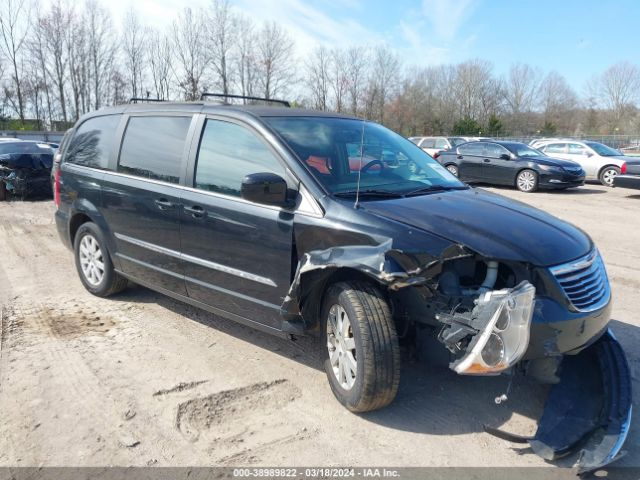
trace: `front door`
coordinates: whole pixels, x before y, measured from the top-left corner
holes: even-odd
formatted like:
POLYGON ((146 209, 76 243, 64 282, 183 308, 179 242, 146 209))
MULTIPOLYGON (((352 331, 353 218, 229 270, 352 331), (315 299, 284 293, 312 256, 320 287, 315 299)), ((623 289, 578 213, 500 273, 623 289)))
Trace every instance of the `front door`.
POLYGON ((193 299, 251 321, 277 329, 281 327, 280 307, 289 289, 292 275, 293 213, 280 208, 252 203, 241 198, 240 190, 242 181, 246 174, 272 172, 286 178, 285 169, 279 158, 258 133, 244 124, 209 118, 205 122, 194 163, 192 178, 187 177, 189 188, 182 192, 181 241, 188 295, 193 299))
POLYGON ((503 185, 513 185, 515 180, 514 161, 509 158, 502 158, 502 154, 510 157, 510 153, 507 149, 500 145, 492 143, 487 143, 483 160, 482 169, 482 176, 488 183, 503 185))

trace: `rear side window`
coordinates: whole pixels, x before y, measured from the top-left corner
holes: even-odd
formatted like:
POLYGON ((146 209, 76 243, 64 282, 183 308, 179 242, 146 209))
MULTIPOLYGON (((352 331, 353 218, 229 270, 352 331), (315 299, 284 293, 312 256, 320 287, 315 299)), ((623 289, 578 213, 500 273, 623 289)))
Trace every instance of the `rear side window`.
POLYGON ((462 154, 467 155, 483 155, 484 148, 484 144, 480 142, 470 142, 459 147, 458 151, 462 154))
POLYGON ((443 139, 437 139, 435 142, 435 148, 439 148, 441 149, 445 148, 449 146, 447 140, 443 139))
POLYGON ((275 155, 269 148, 255 133, 240 125, 222 121, 208 119, 201 138, 195 175, 195 188, 241 197, 241 184, 245 176, 249 174, 266 172, 275 173, 284 177, 286 172, 275 155))
POLYGON ((570 143, 569 145, 568 143, 568 152, 569 154, 573 154, 584 155, 586 152, 586 148, 583 146, 579 144, 570 143))
POLYGON ((188 131, 192 117, 170 116, 143 116, 141 117, 131 117, 128 122, 121 147, 118 171, 140 177, 174 183, 179 183, 182 156, 188 131))
POLYGON ((565 153, 566 148, 566 144, 564 143, 557 143, 553 144, 550 144, 545 147, 543 151, 548 154, 549 153, 565 153))
POLYGON ((120 121, 120 115, 109 115, 107 116, 93 117, 84 122, 79 126, 68 145, 64 158, 65 162, 95 168, 106 169, 112 149, 115 131, 120 121))
POLYGON ((425 139, 420 146, 423 148, 434 148, 435 142, 435 140, 433 139, 425 139))

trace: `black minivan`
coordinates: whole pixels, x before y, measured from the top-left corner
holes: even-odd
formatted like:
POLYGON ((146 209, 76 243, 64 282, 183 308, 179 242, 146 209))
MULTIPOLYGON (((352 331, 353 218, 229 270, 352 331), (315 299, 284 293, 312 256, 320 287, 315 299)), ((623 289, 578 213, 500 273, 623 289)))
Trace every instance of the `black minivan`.
MULTIPOLYGON (((380 125, 345 115, 281 107, 218 104, 205 102, 132 104, 103 109, 82 117, 64 140, 52 173, 57 227, 63 242, 73 251, 79 276, 86 289, 97 296, 116 294, 131 281, 212 312, 270 333, 287 336, 314 335, 323 341, 328 379, 336 398, 352 412, 365 412, 388 405, 395 397, 400 381, 400 344, 417 345, 419 352, 443 351, 455 373, 476 375, 523 374, 553 385, 537 434, 528 440, 534 451, 548 458, 564 454, 596 430, 609 439, 582 453, 577 465, 585 471, 613 461, 627 435, 631 409, 630 379, 624 353, 607 328, 611 310, 611 292, 603 261, 593 241, 581 230, 539 210, 466 185, 411 142, 380 125)), ((491 430, 499 436, 514 439, 508 433, 491 430)))

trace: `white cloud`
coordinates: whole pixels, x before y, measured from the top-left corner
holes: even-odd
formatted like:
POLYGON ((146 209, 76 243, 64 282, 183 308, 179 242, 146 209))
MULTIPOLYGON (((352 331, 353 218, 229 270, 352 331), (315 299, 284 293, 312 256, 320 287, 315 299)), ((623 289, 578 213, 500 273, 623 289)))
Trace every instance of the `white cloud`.
MULTIPOLYGON (((255 20, 274 21, 291 33, 295 42, 299 53, 303 55, 308 54, 317 44, 323 44, 330 47, 345 47, 353 45, 370 45, 384 42, 385 38, 377 32, 368 28, 348 15, 342 15, 338 18, 334 18, 301 0, 238 0, 235 4, 237 8, 255 20)), ((331 4, 340 4, 344 9, 351 8, 359 9, 361 5, 358 0, 331 0, 331 4)))
POLYGON ((439 37, 445 41, 450 41, 457 37, 462 26, 472 13, 476 6, 477 0, 422 0, 422 13, 426 19, 431 30, 439 37))

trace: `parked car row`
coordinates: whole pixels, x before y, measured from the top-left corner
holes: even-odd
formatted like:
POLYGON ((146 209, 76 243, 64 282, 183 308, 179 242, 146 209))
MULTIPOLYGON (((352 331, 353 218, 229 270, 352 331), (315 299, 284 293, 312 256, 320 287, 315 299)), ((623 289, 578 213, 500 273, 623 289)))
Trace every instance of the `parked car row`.
POLYGON ((632 163, 638 160, 633 157, 626 156, 617 150, 600 143, 592 141, 565 140, 559 139, 545 139, 531 142, 531 146, 552 157, 571 160, 580 164, 585 171, 587 180, 597 180, 605 186, 613 186, 615 177, 620 173, 623 166, 627 161, 632 163))
POLYGON ((433 137, 409 137, 409 140, 436 159, 448 170, 463 181, 514 186, 523 192, 532 192, 542 188, 551 189, 564 189, 581 186, 586 181, 595 180, 606 186, 627 186, 635 184, 634 179, 624 179, 620 182, 615 182, 616 177, 626 169, 634 170, 640 159, 624 155, 620 152, 598 142, 567 139, 549 138, 535 140, 528 145, 519 142, 501 141, 478 137, 433 137))
POLYGON ((463 144, 453 150, 442 152, 437 159, 445 168, 463 181, 489 183, 499 185, 515 186, 523 192, 533 192, 539 188, 564 189, 583 185, 585 180, 585 173, 583 169, 578 163, 568 160, 548 157, 541 152, 522 143, 516 142, 494 141, 478 141, 463 144))

